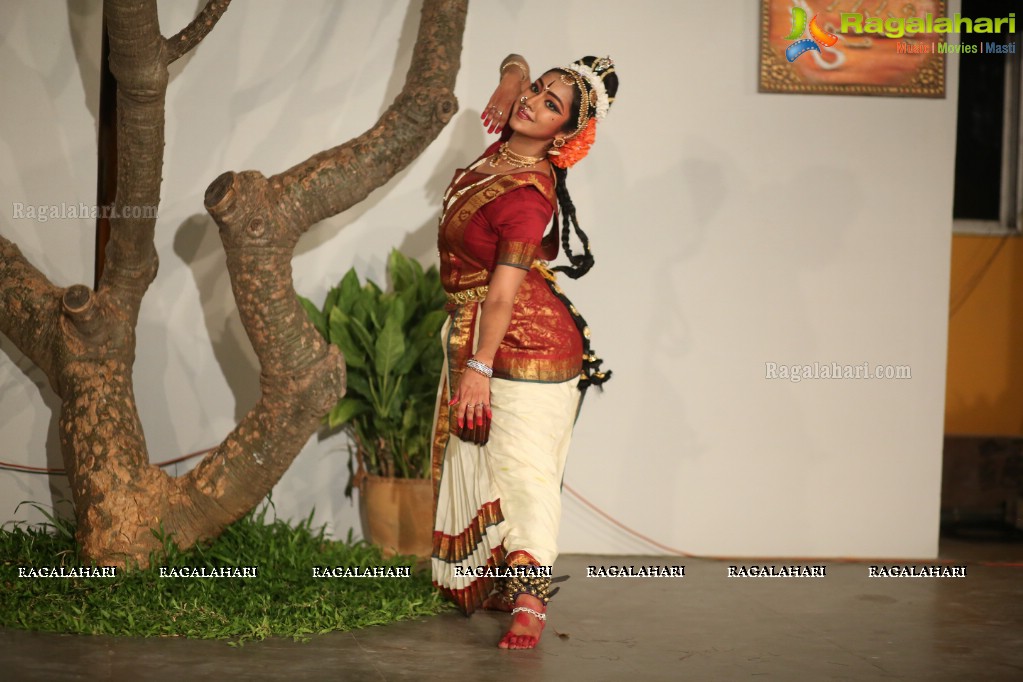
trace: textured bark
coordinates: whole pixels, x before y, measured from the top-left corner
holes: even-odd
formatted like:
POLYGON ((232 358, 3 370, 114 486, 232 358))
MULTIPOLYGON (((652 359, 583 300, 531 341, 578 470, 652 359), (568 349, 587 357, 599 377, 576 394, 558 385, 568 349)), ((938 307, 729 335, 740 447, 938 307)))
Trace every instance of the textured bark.
POLYGON ((164 113, 169 64, 202 41, 226 9, 231 0, 209 0, 196 19, 169 40, 160 34, 155 0, 105 0, 104 13, 110 40, 110 67, 117 81, 117 203, 111 221, 105 266, 96 291, 81 284, 62 289, 49 282, 11 242, 0 236, 0 331, 45 372, 62 401, 59 437, 75 503, 81 560, 106 565, 144 565, 160 544, 151 531, 161 527, 182 548, 217 536, 225 526, 248 512, 267 494, 344 391, 344 362, 336 348, 324 342, 296 301, 290 265, 298 238, 314 223, 351 207, 403 168, 431 142, 458 108, 453 93, 468 0, 425 0, 411 67, 402 92, 370 131, 269 178, 256 171, 225 172, 208 187, 204 204, 218 224, 240 317, 261 364, 261 399, 219 446, 187 475, 174 479, 150 464, 132 388, 136 326, 141 300, 159 267, 154 245, 155 211, 139 213, 133 208, 159 205, 164 141, 164 113))
POLYGON ((226 10, 232 0, 207 0, 206 5, 189 25, 167 40, 168 63, 174 61, 195 47, 213 28, 226 10))

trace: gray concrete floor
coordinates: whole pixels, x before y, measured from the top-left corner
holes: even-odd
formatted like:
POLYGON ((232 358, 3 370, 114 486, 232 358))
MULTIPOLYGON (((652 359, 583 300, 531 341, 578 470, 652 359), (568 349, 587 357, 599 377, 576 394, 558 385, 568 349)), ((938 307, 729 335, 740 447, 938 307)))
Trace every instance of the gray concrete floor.
POLYGON ((828 564, 825 579, 727 579, 728 563, 800 563, 633 557, 564 556, 554 571, 572 576, 551 604, 549 623, 538 650, 509 652, 495 648, 508 616, 481 612, 467 619, 453 612, 421 621, 315 637, 307 644, 275 639, 232 648, 223 642, 176 639, 139 639, 59 635, 0 630, 0 680, 349 680, 517 679, 544 680, 725 680, 755 678, 792 680, 1023 680, 1023 567, 983 566, 984 561, 1023 562, 1023 546, 947 541, 942 544, 941 558, 962 560, 969 566, 966 579, 868 579, 868 563, 812 562, 828 564), (585 565, 679 564, 687 566, 685 579, 598 579, 585 577, 585 565))

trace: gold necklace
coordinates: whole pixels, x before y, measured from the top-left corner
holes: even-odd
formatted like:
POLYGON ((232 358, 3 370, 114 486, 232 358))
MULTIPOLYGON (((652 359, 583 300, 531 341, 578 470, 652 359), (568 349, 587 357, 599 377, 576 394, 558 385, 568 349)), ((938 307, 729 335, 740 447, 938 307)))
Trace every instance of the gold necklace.
POLYGON ((531 157, 518 154, 510 150, 508 143, 504 142, 500 146, 496 154, 492 155, 489 162, 490 166, 496 168, 502 160, 513 168, 521 168, 537 164, 543 161, 545 157, 531 157))

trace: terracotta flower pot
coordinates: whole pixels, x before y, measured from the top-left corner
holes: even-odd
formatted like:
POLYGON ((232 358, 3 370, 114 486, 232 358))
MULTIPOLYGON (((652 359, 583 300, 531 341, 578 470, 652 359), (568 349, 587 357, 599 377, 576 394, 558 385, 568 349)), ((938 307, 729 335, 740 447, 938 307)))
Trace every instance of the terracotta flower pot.
POLYGON ((428 558, 432 553, 433 512, 432 483, 431 479, 415 479, 384 477, 366 475, 359 485, 359 505, 363 536, 368 542, 381 548, 384 556, 389 557, 399 554, 428 558))

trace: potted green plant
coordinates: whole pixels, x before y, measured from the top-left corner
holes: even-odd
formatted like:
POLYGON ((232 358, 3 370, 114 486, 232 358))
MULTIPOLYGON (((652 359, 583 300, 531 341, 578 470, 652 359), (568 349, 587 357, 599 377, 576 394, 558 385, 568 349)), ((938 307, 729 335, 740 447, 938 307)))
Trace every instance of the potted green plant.
POLYGON ((428 556, 432 551, 432 488, 430 474, 433 417, 443 359, 439 333, 447 316, 444 307, 446 299, 436 266, 424 270, 418 262, 393 249, 386 264, 392 290, 385 292, 371 280, 362 285, 353 267, 329 293, 321 309, 299 296, 317 330, 343 352, 347 367, 347 392, 326 417, 327 427, 347 433, 351 439, 349 470, 353 474, 344 493, 350 497, 353 486, 360 489, 359 502, 364 537, 390 555, 395 553, 428 556))

